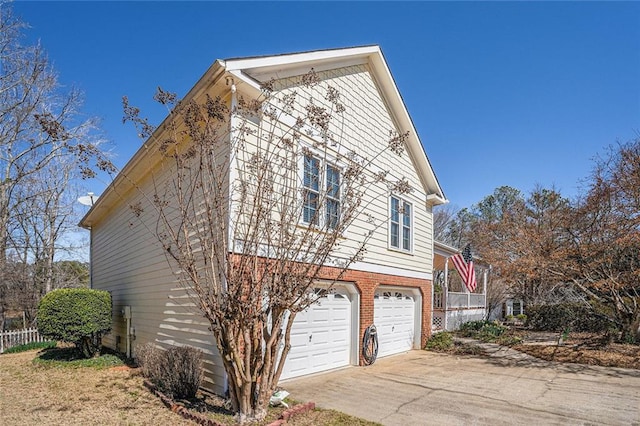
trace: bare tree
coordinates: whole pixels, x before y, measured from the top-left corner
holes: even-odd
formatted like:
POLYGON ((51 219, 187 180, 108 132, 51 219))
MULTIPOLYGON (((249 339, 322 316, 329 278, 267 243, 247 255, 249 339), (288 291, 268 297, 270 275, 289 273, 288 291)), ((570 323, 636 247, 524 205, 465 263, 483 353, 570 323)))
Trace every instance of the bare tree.
POLYGON ((170 120, 156 133, 125 98, 125 118, 136 123, 139 134, 156 140, 160 147, 163 165, 153 179, 153 193, 145 195, 149 205, 131 205, 133 214, 142 218, 147 215, 158 219, 155 226, 148 229, 161 244, 178 277, 210 324, 227 373, 231 398, 240 422, 264 418, 269 399, 275 390, 290 348, 290 332, 296 315, 317 301, 365 251, 366 243, 379 224, 365 211, 375 197, 371 191, 375 188, 405 193, 411 190, 405 179, 390 180, 388 171, 373 166, 385 150, 402 156, 407 135, 390 131, 388 148, 366 159, 342 145, 343 118, 346 110, 336 89, 322 82, 313 71, 299 79, 306 96, 290 90, 274 90, 273 82, 264 87, 262 99, 247 101, 233 98, 230 106, 218 98, 207 97, 203 102, 175 103, 175 95, 159 90, 155 99, 170 107, 170 120), (358 232, 350 226, 358 220, 358 232))
POLYGON ((455 246, 456 241, 454 240, 452 228, 456 225, 455 219, 459 210, 454 206, 450 204, 445 204, 434 208, 433 217, 434 240, 455 246))
MULTIPOLYGON (((0 282, 8 283, 3 274, 11 269, 7 264, 8 256, 21 255, 25 262, 32 262, 34 251, 46 250, 46 263, 47 267, 45 288, 51 288, 51 271, 55 256, 56 243, 60 237, 61 224, 68 217, 60 211, 62 195, 67 189, 70 181, 79 177, 93 177, 98 169, 110 172, 114 170, 112 165, 103 155, 99 147, 100 141, 95 135, 95 120, 80 118, 81 93, 74 90, 66 92, 62 89, 41 45, 22 45, 22 33, 26 26, 21 20, 14 16, 9 3, 1 0, 0 5, 0 282), (42 218, 43 228, 31 226, 30 231, 37 231, 38 235, 13 235, 25 231, 25 223, 34 213, 36 208, 45 208, 36 216, 42 218), (61 164, 71 165, 64 171, 69 173, 64 182, 45 180, 49 176, 58 176, 49 172, 61 164), (17 212, 29 212, 27 216, 19 218, 17 212), (30 252, 24 244, 38 244, 30 247, 30 252), (38 192, 35 196, 30 189, 38 192)), ((6 304, 0 303, 0 310, 6 304)))
POLYGON ((457 222, 461 223, 458 228, 465 241, 469 241, 484 260, 493 266, 492 276, 502 292, 508 288, 509 296, 522 298, 526 304, 559 303, 569 294, 564 289, 569 284, 562 271, 567 222, 571 208, 569 201, 556 190, 537 187, 526 197, 514 188, 503 186, 474 206, 458 213, 457 222))
POLYGON ((629 341, 640 342, 640 159, 640 138, 630 142, 611 147, 605 156, 597 159, 588 191, 575 210, 568 224, 569 234, 564 264, 566 276, 586 294, 595 305, 617 325, 622 339, 629 341))

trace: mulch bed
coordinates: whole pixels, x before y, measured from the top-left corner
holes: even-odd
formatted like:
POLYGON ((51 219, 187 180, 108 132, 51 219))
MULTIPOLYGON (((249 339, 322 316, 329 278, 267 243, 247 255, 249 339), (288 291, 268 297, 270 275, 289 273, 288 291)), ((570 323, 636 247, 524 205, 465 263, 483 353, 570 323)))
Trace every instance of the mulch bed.
POLYGON ((529 354, 538 358, 550 361, 575 363, 613 367, 640 369, 640 346, 631 344, 611 343, 602 335, 591 333, 570 333, 561 345, 558 344, 559 333, 555 335, 555 339, 544 341, 541 336, 554 336, 549 333, 544 334, 527 331, 521 333, 524 340, 522 344, 514 345, 513 349, 529 354))

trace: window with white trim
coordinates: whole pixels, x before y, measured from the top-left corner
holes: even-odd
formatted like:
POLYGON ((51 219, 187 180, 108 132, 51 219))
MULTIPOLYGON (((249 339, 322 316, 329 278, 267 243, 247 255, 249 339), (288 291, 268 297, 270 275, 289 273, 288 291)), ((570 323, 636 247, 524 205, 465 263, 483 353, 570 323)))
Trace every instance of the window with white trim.
POLYGON ((390 209, 389 232, 389 243, 391 248, 407 251, 412 251, 412 205, 396 196, 391 196, 389 205, 390 209))
POLYGON ((305 154, 303 160, 303 222, 307 224, 311 224, 332 229, 336 228, 340 220, 341 186, 340 169, 334 165, 327 162, 323 165, 320 159, 309 154, 305 154))
POLYGON ((309 155, 305 155, 303 160, 304 164, 303 169, 303 220, 305 223, 317 225, 318 223, 318 205, 320 197, 320 161, 316 158, 309 155))

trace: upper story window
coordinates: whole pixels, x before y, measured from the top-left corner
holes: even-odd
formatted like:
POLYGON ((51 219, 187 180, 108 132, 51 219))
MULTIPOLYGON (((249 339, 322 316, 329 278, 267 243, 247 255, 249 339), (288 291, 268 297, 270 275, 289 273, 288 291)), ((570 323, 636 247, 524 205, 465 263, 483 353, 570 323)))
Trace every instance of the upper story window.
POLYGON ((330 229, 335 229, 339 223, 340 217, 340 196, 341 192, 340 188, 341 182, 340 173, 340 169, 334 165, 329 163, 324 164, 317 158, 308 154, 303 158, 303 222, 309 224, 326 227, 330 229))
POLYGON ((304 159, 303 182, 303 195, 304 199, 303 206, 303 222, 316 225, 318 224, 318 207, 320 196, 320 161, 316 158, 305 154, 304 159))
POLYGON ((325 214, 326 226, 331 229, 335 229, 339 223, 340 215, 340 172, 338 168, 332 165, 328 164, 326 166, 326 197, 325 214))
POLYGON ((390 247, 405 251, 411 251, 412 249, 413 230, 412 221, 412 205, 409 203, 395 196, 390 196, 390 202, 389 241, 390 247))

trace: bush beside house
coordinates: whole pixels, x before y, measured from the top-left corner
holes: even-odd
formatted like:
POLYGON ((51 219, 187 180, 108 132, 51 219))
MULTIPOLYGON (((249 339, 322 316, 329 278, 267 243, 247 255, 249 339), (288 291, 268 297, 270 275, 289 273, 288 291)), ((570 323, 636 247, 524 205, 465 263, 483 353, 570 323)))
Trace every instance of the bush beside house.
POLYGON ((106 291, 83 288, 71 288, 54 290, 43 297, 38 306, 37 320, 39 333, 46 338, 64 342, 73 343, 81 354, 88 358, 95 356, 100 348, 102 335, 111 329, 112 319, 112 304, 110 294, 106 291))

